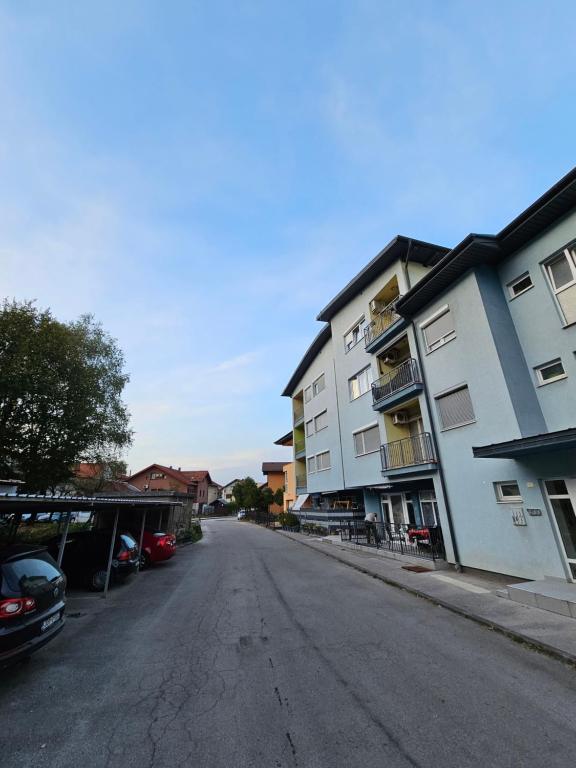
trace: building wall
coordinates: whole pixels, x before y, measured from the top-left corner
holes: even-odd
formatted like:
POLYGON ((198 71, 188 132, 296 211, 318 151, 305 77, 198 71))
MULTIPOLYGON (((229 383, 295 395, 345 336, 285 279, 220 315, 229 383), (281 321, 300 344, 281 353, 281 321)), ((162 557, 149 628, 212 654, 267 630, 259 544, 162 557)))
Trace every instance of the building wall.
POLYGON ((286 511, 292 506, 296 499, 296 492, 295 469, 294 462, 289 462, 283 466, 283 469, 285 478, 284 487, 285 487, 284 494, 284 511, 286 511))
POLYGON ((305 423, 323 411, 327 411, 327 427, 316 434, 306 437, 306 457, 328 450, 330 450, 331 468, 318 472, 307 474, 307 489, 308 493, 338 490, 343 487, 343 478, 338 415, 334 371, 334 366, 332 358, 332 341, 330 340, 319 353, 301 380, 295 388, 294 394, 311 385, 314 380, 324 373, 326 386, 324 390, 304 405, 305 423))
MULTIPOLYGON (((146 490, 147 485, 149 490, 174 491, 180 493, 187 493, 188 484, 183 483, 168 475, 163 478, 150 479, 150 472, 133 475, 130 479, 130 483, 142 491, 146 490)), ((156 470, 152 470, 154 473, 156 470)))
POLYGON ((555 298, 541 263, 576 237, 576 212, 573 212, 505 261, 498 269, 502 290, 524 354, 532 382, 549 432, 576 425, 576 324, 563 328, 563 319, 558 311, 555 298), (561 358, 568 378, 537 387, 533 368, 556 358, 561 358), (507 284, 528 270, 535 287, 512 299, 509 295, 507 284))
MULTIPOLYGON (((456 338, 423 357, 422 361, 433 406, 431 415, 437 430, 439 455, 444 469, 460 557, 462 565, 528 578, 564 575, 552 529, 546 516, 530 518, 526 527, 513 526, 511 510, 516 505, 497 503, 493 482, 515 480, 519 482, 525 505, 543 509, 544 503, 538 482, 533 473, 512 460, 500 459, 475 459, 471 447, 519 438, 521 434, 518 418, 500 361, 494 331, 486 313, 481 286, 483 278, 471 271, 415 318, 417 326, 442 306, 448 303, 454 319, 456 338), (434 400, 435 395, 463 383, 468 385, 475 415, 474 423, 442 431, 434 400)), ((446 521, 442 519, 443 530, 447 530, 446 521)), ((436 476, 435 485, 440 485, 436 476)))
MULTIPOLYGON (((284 471, 280 472, 268 472, 266 475, 266 485, 274 492, 279 489, 284 487, 284 471)), ((278 514, 283 511, 284 507, 275 503, 270 505, 269 506, 269 511, 273 514, 278 514)))

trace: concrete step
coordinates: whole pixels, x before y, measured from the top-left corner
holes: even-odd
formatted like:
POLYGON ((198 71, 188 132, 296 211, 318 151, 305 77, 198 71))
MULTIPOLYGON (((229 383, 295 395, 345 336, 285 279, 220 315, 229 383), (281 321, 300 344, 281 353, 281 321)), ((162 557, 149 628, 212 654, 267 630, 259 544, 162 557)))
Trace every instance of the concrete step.
POLYGON ((507 586, 508 597, 515 602, 545 610, 576 619, 576 584, 554 579, 545 579, 537 581, 527 582, 507 586))

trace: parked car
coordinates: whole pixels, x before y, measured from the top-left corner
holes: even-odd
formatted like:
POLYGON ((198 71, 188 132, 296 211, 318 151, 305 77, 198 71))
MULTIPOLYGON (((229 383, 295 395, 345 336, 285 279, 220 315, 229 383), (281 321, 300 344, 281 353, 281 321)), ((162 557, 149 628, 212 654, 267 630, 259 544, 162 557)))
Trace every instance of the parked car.
MULTIPOLYGON (((66 541, 62 562, 62 568, 70 583, 88 587, 91 591, 104 591, 112 530, 98 529, 87 531, 76 531, 68 534, 66 541)), ((111 583, 122 581, 138 569, 138 545, 129 532, 117 533, 114 546, 111 573, 111 583)), ((51 554, 56 557, 60 543, 60 536, 54 536, 47 544, 51 554)))
MULTIPOLYGON (((152 564, 170 559, 175 554, 176 548, 176 537, 172 534, 168 534, 160 531, 150 530, 145 530, 143 535, 142 548, 140 555, 140 568, 143 569, 147 568, 152 564)), ((140 535, 133 531, 133 537, 138 540, 140 535)))
POLYGON ((0 667, 27 657, 51 640, 63 629, 64 619, 66 578, 46 550, 28 545, 20 545, 3 549, 0 553, 0 667))
POLYGON ((246 512, 244 509, 240 509, 237 514, 237 519, 240 520, 244 519, 246 516, 246 512))

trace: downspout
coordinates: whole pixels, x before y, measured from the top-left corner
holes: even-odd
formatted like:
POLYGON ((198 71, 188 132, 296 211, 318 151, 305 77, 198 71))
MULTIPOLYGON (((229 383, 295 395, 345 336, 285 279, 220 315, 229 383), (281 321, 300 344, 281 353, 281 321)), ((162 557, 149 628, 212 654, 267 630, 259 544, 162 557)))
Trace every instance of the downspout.
POLYGON ((347 488, 346 487, 346 483, 344 465, 343 457, 342 436, 341 432, 339 407, 338 388, 336 375, 336 371, 335 360, 333 356, 332 360, 333 364, 334 375, 335 393, 337 409, 337 416, 338 432, 340 449, 341 465, 342 471, 343 489, 347 488))
MULTIPOLYGON (((455 560, 455 568, 458 573, 462 570, 458 548, 455 533, 451 509, 439 446, 436 428, 432 416, 432 408, 430 396, 423 364, 418 332, 413 318, 410 318, 422 380, 424 393, 429 416, 430 427, 436 449, 438 460, 438 469, 441 487, 444 498, 450 539, 455 560)), ((409 239, 408 247, 405 259, 402 260, 402 264, 405 278, 408 290, 412 288, 408 268, 408 264, 412 247, 412 239, 409 239)))

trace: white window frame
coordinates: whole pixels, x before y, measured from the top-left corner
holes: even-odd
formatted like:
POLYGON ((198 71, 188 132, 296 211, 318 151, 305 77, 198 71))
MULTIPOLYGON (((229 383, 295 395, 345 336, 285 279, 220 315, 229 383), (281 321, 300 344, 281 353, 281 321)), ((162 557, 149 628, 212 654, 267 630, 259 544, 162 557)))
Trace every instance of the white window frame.
POLYGON ((307 465, 307 473, 309 474, 313 474, 317 471, 316 466, 316 456, 314 455, 307 458, 306 467, 307 465), (312 464, 313 468, 309 468, 312 464))
POLYGON ((321 393, 326 387, 325 374, 321 373, 312 383, 312 397, 315 397, 321 393), (321 389, 317 389, 317 386, 321 379, 323 381, 323 385, 321 389))
POLYGON ((535 367, 534 370, 536 375, 538 386, 544 386, 557 381, 568 378, 561 358, 557 358, 544 364, 535 367), (541 371, 559 364, 562 366, 563 373, 548 379, 544 379, 541 371))
POLYGON ((524 502, 520 489, 520 483, 516 480, 509 480, 505 481, 497 481, 493 483, 496 498, 498 503, 510 503, 516 504, 524 502), (502 486, 506 485, 517 485, 519 494, 515 496, 505 496, 502 492, 502 486))
POLYGON ((307 403, 311 401, 313 396, 312 389, 312 384, 304 389, 304 403, 307 403))
POLYGON ((576 248, 574 244, 567 246, 546 260, 543 264, 549 282, 555 295, 557 295, 572 286, 576 285, 576 248), (551 264, 558 259, 562 256, 566 257, 572 276, 572 280, 560 287, 556 287, 551 268, 551 264))
POLYGON ((471 395, 469 386, 467 383, 463 383, 434 395, 438 420, 441 432, 445 432, 453 429, 457 429, 461 427, 476 423, 477 420, 471 395), (473 419, 448 426, 443 426, 442 421, 441 414, 438 402, 440 399, 463 389, 467 389, 468 391, 474 415, 473 419))
POLYGON ((526 271, 513 280, 507 284, 510 300, 512 300, 522 295, 533 288, 534 284, 529 271, 526 271), (527 277, 530 281, 530 285, 524 288, 517 292, 514 292, 514 287, 525 280, 527 277))
POLYGON ((313 435, 315 431, 314 428, 314 421, 315 420, 311 419, 305 422, 305 437, 309 437, 313 435), (310 431, 308 431, 309 427, 310 425, 310 431))
POLYGON ((354 375, 348 379, 348 386, 350 402, 358 399, 368 392, 370 392, 372 384, 374 380, 373 375, 372 366, 368 365, 363 368, 354 375), (360 381, 359 377, 364 373, 368 372, 370 370, 370 374, 367 378, 367 388, 364 392, 359 391, 359 395, 353 396, 352 391, 352 381, 360 381))
POLYGON ((331 469, 331 461, 330 450, 326 450, 326 451, 319 452, 319 453, 315 455, 316 465, 316 472, 326 471, 330 469, 331 469), (318 468, 318 457, 328 454, 330 464, 326 467, 318 468))
POLYGON ((317 433, 328 427, 328 425, 327 420, 325 425, 319 428, 318 429, 317 422, 317 421, 321 416, 326 415, 326 420, 327 418, 327 409, 324 409, 314 416, 313 423, 314 428, 314 432, 317 433))
MULTIPOLYGON (((374 422, 370 424, 355 430, 352 433, 353 440, 354 446, 354 453, 355 457, 360 457, 376 453, 380 451, 380 445, 376 449, 369 451, 364 450, 362 453, 356 453, 356 436, 364 433, 374 428, 379 429, 378 422, 374 422)), ((363 437, 362 442, 365 449, 365 441, 363 437)), ((380 434, 379 436, 379 444, 380 442, 380 434)))
POLYGON ((429 345, 426 336, 424 332, 426 328, 445 314, 450 313, 454 320, 454 316, 451 311, 450 306, 447 304, 444 305, 419 324, 419 326, 427 353, 430 353, 443 346, 447 343, 456 338, 456 334, 455 323, 453 323, 454 326, 452 330, 429 345))
POLYGON ((355 322, 348 330, 344 335, 344 341, 345 353, 347 353, 363 340, 364 336, 364 330, 367 324, 366 319, 363 314, 360 319, 355 322), (355 341, 352 343, 347 342, 347 337, 351 334, 358 329, 358 335, 355 341))

